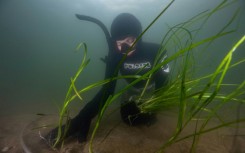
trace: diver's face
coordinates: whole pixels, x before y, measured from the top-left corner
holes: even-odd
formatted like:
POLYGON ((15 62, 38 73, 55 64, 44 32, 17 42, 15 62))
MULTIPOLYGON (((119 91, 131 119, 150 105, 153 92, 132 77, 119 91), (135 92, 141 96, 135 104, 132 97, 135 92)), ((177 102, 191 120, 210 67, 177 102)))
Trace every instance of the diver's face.
POLYGON ((132 55, 135 50, 136 47, 134 46, 136 45, 132 46, 136 40, 136 37, 132 36, 128 36, 124 38, 116 41, 116 46, 118 51, 122 54, 127 54, 127 56, 128 56, 132 55))

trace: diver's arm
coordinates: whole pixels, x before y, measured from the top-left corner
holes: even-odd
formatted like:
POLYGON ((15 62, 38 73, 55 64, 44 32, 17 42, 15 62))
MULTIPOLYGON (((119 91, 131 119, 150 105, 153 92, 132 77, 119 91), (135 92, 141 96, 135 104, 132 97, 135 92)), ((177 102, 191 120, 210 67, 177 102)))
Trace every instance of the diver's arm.
MULTIPOLYGON (((91 121, 98 113, 103 107, 105 104, 105 103, 109 96, 113 94, 115 89, 116 84, 116 80, 110 82, 109 83, 104 85, 101 90, 97 93, 93 99, 85 105, 83 109, 79 112, 79 114, 72 119, 70 123, 72 123, 70 125, 69 132, 70 130, 72 134, 73 132, 71 131, 79 131, 79 135, 78 140, 81 142, 85 141, 88 133, 91 121)), ((117 67, 117 62, 109 53, 109 56, 106 64, 106 68, 105 79, 110 79, 108 78, 116 77, 118 73, 116 69, 117 67)))
MULTIPOLYGON (((90 102, 86 104, 84 108, 72 119, 69 122, 67 131, 64 129, 66 129, 66 125, 61 126, 62 137, 66 138, 67 137, 76 135, 78 139, 79 142, 83 142, 86 141, 88 132, 90 127, 91 121, 98 113, 101 108, 103 108, 104 105, 108 97, 114 93, 115 88, 116 84, 116 80, 115 80, 103 86, 102 88, 90 102)), ((45 140, 46 138, 48 144, 52 146, 55 144, 56 139, 58 135, 59 127, 57 127, 53 129, 45 136, 45 140)), ((113 63, 107 63, 106 68, 106 72, 105 76, 110 78, 110 76, 112 77, 118 74, 114 73, 115 69, 114 65, 110 65, 113 63)))
MULTIPOLYGON (((82 113, 87 118, 91 119, 95 117, 100 109, 104 106, 105 103, 109 96, 114 94, 114 92, 116 84, 116 80, 110 82, 109 83, 104 85, 91 101, 81 110, 80 114, 82 113)), ((105 79, 107 79, 112 78, 117 76, 117 74, 115 71, 116 68, 115 63, 111 62, 107 62, 106 67, 105 79)))

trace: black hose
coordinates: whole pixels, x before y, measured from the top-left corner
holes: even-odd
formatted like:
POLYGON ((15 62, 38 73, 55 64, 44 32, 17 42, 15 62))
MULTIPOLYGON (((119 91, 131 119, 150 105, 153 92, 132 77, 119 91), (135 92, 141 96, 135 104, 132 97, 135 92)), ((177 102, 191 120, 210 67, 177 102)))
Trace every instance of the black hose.
POLYGON ((88 16, 77 14, 75 14, 78 19, 92 22, 98 25, 103 31, 106 37, 107 43, 108 43, 109 53, 112 53, 113 50, 112 45, 113 47, 112 43, 112 40, 109 32, 105 25, 99 20, 95 18, 88 16))

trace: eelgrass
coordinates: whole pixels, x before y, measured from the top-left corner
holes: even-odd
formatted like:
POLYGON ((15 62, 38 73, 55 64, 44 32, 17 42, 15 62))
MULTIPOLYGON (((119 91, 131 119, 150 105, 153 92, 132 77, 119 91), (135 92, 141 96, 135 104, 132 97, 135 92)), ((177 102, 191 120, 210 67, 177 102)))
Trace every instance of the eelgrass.
MULTIPOLYGON (((173 90, 171 85, 167 90, 165 87, 165 94, 162 90, 163 95, 156 97, 160 99, 159 101, 150 99, 146 105, 146 106, 142 105, 143 109, 155 110, 159 111, 160 105, 165 102, 166 91, 172 93, 172 90, 176 91, 178 94, 174 93, 173 99, 168 99, 167 105, 172 102, 174 103, 179 102, 179 113, 178 122, 175 133, 173 135, 162 147, 159 151, 164 151, 168 146, 174 143, 188 138, 193 137, 193 141, 191 149, 194 152, 200 135, 213 130, 244 121, 245 119, 240 119, 226 123, 217 115, 217 111, 228 102, 234 102, 245 103, 245 99, 240 99, 237 97, 245 94, 245 80, 239 85, 229 94, 225 94, 219 93, 221 87, 224 86, 223 80, 227 72, 234 65, 230 65, 233 53, 236 49, 240 45, 245 42, 245 36, 243 36, 232 48, 221 62, 217 68, 215 72, 210 75, 191 81, 184 81, 184 77, 176 78, 176 80, 181 79, 175 82, 175 87, 173 90), (179 139, 179 136, 186 126, 195 118, 197 118, 196 123, 199 124, 198 122, 201 117, 198 116, 204 113, 206 113, 205 118, 202 118, 202 122, 200 128, 196 128, 193 134, 179 139), (207 129, 205 129, 210 120, 214 118, 218 118, 221 123, 219 126, 207 129), (209 80, 206 84, 202 84, 201 82, 204 78, 209 80), (214 105, 211 109, 208 107, 211 103, 214 105)), ((245 62, 244 58, 241 62, 245 62)), ((185 70, 182 71, 185 73, 185 70)))
POLYGON ((80 49, 84 49, 84 56, 82 60, 81 64, 78 70, 73 78, 70 79, 71 83, 66 95, 63 105, 60 111, 59 118, 59 122, 58 135, 55 142, 53 146, 54 148, 58 143, 62 142, 63 144, 63 137, 65 137, 66 131, 68 129, 69 125, 69 113, 68 108, 70 104, 74 99, 78 97, 81 101, 82 99, 81 94, 92 89, 96 87, 102 86, 105 84, 118 79, 135 78, 139 78, 140 76, 135 75, 129 76, 131 75, 125 76, 120 76, 113 78, 109 78, 90 85, 80 90, 77 90, 75 83, 80 74, 84 69, 86 67, 90 60, 87 59, 87 47, 85 43, 81 43, 77 46, 76 50, 79 51, 80 49), (63 124, 64 117, 66 117, 66 124, 64 133, 62 133, 62 129, 61 128, 63 124))
MULTIPOLYGON (((221 88, 227 86, 223 82, 226 73, 233 67, 245 62, 245 58, 232 65, 231 64, 232 56, 234 52, 245 40, 245 36, 242 37, 231 49, 214 72, 205 76, 198 78, 193 78, 189 73, 194 64, 191 62, 195 60, 193 53, 195 49, 202 45, 207 45, 207 46, 217 39, 225 36, 235 31, 225 31, 234 20, 238 14, 237 10, 227 24, 216 34, 212 36, 199 41, 194 41, 195 37, 199 31, 211 16, 216 12, 232 4, 224 0, 217 7, 210 11, 205 11, 187 21, 172 27, 163 38, 162 45, 163 46, 159 51, 152 70, 141 76, 134 75, 132 76, 121 76, 107 79, 88 86, 80 90, 77 89, 75 84, 79 75, 89 62, 86 58, 87 48, 85 44, 80 44, 77 49, 79 49, 84 46, 85 53, 80 67, 75 76, 71 80, 71 84, 68 90, 65 101, 60 113, 59 128, 63 123, 63 117, 68 115, 67 113, 69 104, 77 97, 82 100, 81 94, 93 88, 104 85, 114 80, 128 78, 134 78, 134 81, 118 92, 113 95, 110 95, 105 104, 99 112, 95 127, 90 140, 89 152, 92 152, 92 143, 105 111, 108 106, 131 87, 142 80, 148 80, 145 85, 145 89, 147 88, 149 81, 155 72, 159 70, 164 66, 171 62, 181 61, 182 67, 177 70, 177 74, 172 75, 168 84, 152 94, 151 98, 144 98, 146 89, 141 94, 138 99, 139 103, 138 107, 140 108, 142 112, 160 112, 173 107, 178 107, 178 120, 175 131, 168 141, 163 144, 159 151, 163 153, 165 149, 172 144, 192 137, 193 140, 191 148, 191 152, 195 152, 196 147, 200 136, 210 131, 211 131, 234 124, 245 121, 244 119, 240 119, 228 122, 226 122, 216 113, 220 108, 230 101, 234 102, 245 103, 244 99, 239 99, 240 96, 245 94, 245 84, 244 80, 240 85, 234 85, 238 87, 232 92, 228 94, 219 93, 221 88), (162 62, 160 62, 162 56, 168 43, 173 42, 174 45, 178 46, 177 52, 170 56, 162 62), (179 137, 184 128, 194 119, 196 120, 196 125, 194 133, 183 137, 179 137), (221 123, 220 125, 212 128, 206 129, 207 125, 212 118, 218 118, 221 123), (204 20, 200 29, 196 30, 194 34, 189 28, 191 25, 200 20, 204 20), (188 39, 183 44, 181 36, 186 35, 188 39), (213 108, 209 108, 210 104, 216 102, 213 108), (206 114, 204 118, 200 115, 204 113, 206 114), (200 122, 201 116, 204 121, 200 122), (200 128, 196 127, 201 124, 200 128), (203 83, 205 81, 208 83, 203 83)), ((175 0, 172 0, 142 33, 137 39, 134 45, 144 34, 172 4, 175 0)), ((58 136, 55 145, 61 141, 63 135, 60 128, 58 136)), ((118 66, 117 72, 121 64, 126 57, 125 55, 118 66)))

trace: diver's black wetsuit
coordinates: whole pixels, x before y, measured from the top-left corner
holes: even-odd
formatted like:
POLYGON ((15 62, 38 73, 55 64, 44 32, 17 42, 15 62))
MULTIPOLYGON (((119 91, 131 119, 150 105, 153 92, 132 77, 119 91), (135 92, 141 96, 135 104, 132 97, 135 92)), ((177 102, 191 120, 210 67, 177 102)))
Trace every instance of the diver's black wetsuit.
MULTIPOLYGON (((75 127, 74 131, 78 131, 83 132, 78 138, 82 141, 86 138, 85 132, 87 134, 91 120, 96 116, 99 110, 104 104, 107 98, 114 93, 116 82, 116 81, 111 82, 108 86, 104 86, 99 92, 80 112, 72 121, 71 123, 72 123, 70 127, 75 127), (80 129, 76 129, 79 128, 80 126, 80 129)), ((142 43, 139 50, 137 48, 136 54, 131 57, 127 57, 125 61, 123 62, 121 66, 120 71, 122 75, 127 75, 134 74, 143 68, 145 70, 139 71, 141 72, 137 75, 142 74, 143 74, 148 71, 151 70, 156 54, 159 48, 159 45, 148 43, 146 43, 142 42, 142 43)), ((168 73, 167 74, 167 69, 161 69, 161 70, 157 72, 153 78, 152 83, 155 83, 155 87, 158 88, 162 87, 166 82, 168 73)), ((110 76, 112 77, 114 72, 117 67, 119 59, 116 59, 114 55, 114 59, 113 61, 108 63, 106 67, 107 75, 105 76, 110 76)), ((138 88, 142 88, 145 83, 141 82, 138 82, 135 87, 138 88)), ((128 79, 127 81, 131 82, 134 79, 128 79)))
MULTIPOLYGON (((159 49, 161 45, 150 43, 146 43, 141 40, 137 43, 135 52, 131 55, 126 57, 127 58, 123 61, 118 70, 117 69, 123 55, 118 52, 113 42, 120 38, 125 36, 132 35, 136 37, 141 33, 141 26, 139 22, 135 17, 128 13, 124 13, 119 15, 112 23, 111 31, 113 48, 114 51, 110 52, 109 53, 106 59, 106 67, 105 78, 111 78, 117 76, 119 72, 123 75, 135 75, 137 72, 137 75, 142 75, 151 70, 156 56, 159 49)), ((91 121, 98 113, 105 103, 108 97, 113 94, 116 86, 116 81, 112 81, 112 82, 108 84, 103 86, 102 88, 90 102, 86 104, 76 117, 71 120, 70 124, 69 129, 66 134, 66 137, 78 134, 78 139, 80 142, 85 141, 88 133, 91 121)), ((162 87, 166 83, 168 72, 168 67, 164 67, 154 74, 151 83, 154 84, 156 89, 162 87)), ((51 139, 51 142, 57 134, 57 128, 49 132, 47 139, 51 139)), ((135 88, 140 88, 144 87, 145 83, 144 82, 140 82, 135 85, 135 88)), ((123 116, 132 115, 124 109, 124 113, 123 116)), ((127 79, 128 82, 131 82, 135 79, 127 79)), ((163 55, 163 60, 167 56, 163 55)), ((131 109, 130 107, 126 109, 131 109)))

